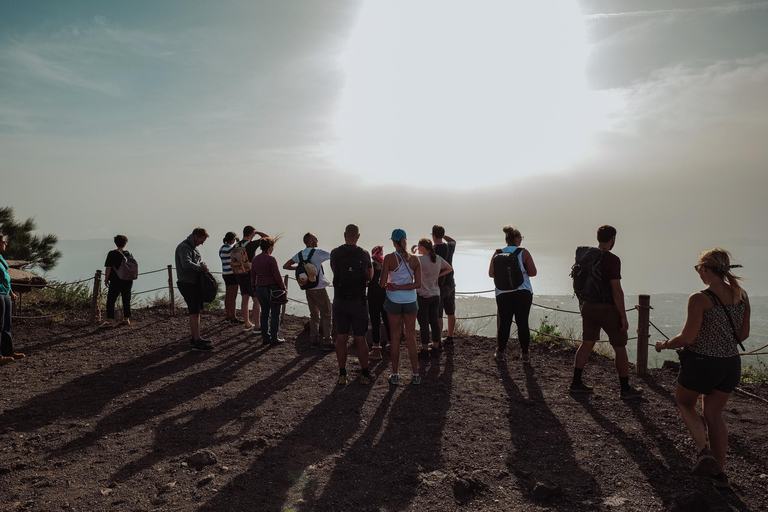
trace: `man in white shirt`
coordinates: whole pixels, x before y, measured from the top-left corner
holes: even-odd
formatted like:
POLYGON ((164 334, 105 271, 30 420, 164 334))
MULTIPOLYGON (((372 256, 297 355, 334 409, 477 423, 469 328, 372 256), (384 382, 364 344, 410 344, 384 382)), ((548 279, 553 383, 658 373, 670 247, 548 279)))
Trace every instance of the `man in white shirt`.
POLYGON ((316 279, 312 281, 311 270, 304 288, 310 313, 310 341, 311 347, 316 348, 320 346, 319 328, 322 321, 322 344, 323 350, 330 351, 336 349, 332 339, 331 330, 332 311, 331 304, 326 288, 330 284, 324 274, 322 263, 330 259, 330 253, 317 248, 318 240, 312 233, 306 233, 303 238, 306 248, 295 255, 284 264, 283 268, 289 270, 295 270, 302 261, 310 264, 316 268, 316 279))

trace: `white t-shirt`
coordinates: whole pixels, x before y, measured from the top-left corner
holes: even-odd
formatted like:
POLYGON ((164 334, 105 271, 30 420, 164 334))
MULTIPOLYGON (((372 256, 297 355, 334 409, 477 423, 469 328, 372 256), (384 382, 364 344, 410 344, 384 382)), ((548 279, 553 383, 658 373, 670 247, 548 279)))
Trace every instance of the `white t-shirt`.
MULTIPOLYGON (((318 285, 311 289, 321 289, 326 288, 330 284, 323 272, 322 263, 330 259, 330 253, 320 249, 315 248, 315 251, 311 258, 308 262, 315 266, 318 272, 318 285)), ((308 247, 301 251, 302 256, 306 262, 309 254, 312 250, 312 248, 308 247)), ((300 261, 298 252, 291 260, 298 264, 300 261)))
POLYGON ((421 264, 422 280, 421 286, 417 291, 419 296, 427 298, 440 295, 440 289, 438 285, 438 277, 441 271, 447 267, 447 261, 438 255, 436 261, 433 263, 429 255, 418 255, 421 264))

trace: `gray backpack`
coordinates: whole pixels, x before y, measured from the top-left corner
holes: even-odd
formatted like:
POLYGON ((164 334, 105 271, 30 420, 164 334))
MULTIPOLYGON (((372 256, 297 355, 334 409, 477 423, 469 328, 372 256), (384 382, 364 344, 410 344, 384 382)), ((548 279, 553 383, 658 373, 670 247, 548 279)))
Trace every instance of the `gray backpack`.
POLYGON ((118 277, 122 280, 129 281, 136 280, 138 276, 138 264, 135 258, 127 251, 119 251, 123 258, 123 262, 115 271, 118 277))

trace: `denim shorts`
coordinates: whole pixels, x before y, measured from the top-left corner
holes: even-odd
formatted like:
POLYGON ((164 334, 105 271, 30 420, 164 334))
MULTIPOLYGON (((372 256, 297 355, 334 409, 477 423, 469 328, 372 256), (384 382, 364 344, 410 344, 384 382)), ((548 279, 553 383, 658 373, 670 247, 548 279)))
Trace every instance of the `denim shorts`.
POLYGON ((392 302, 388 297, 383 305, 384 309, 387 313, 394 314, 409 314, 414 313, 418 311, 418 301, 415 301, 407 303, 396 303, 392 302))

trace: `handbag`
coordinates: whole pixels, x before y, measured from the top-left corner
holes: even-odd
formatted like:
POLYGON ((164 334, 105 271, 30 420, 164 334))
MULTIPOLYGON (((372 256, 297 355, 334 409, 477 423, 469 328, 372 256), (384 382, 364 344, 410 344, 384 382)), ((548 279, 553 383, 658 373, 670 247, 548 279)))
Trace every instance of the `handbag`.
POLYGON ((269 300, 271 305, 283 305, 287 303, 288 299, 287 290, 280 288, 274 288, 270 290, 270 295, 269 300))

